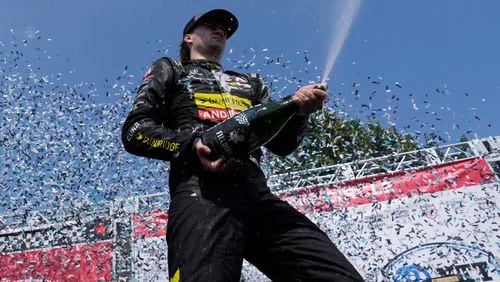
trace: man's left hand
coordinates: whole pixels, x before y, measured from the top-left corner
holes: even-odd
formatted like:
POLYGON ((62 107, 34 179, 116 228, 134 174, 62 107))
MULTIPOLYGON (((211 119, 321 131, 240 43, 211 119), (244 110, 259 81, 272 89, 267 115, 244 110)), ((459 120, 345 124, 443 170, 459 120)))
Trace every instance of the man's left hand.
POLYGON ((325 89, 327 89, 327 84, 316 84, 304 86, 300 88, 296 91, 292 97, 294 101, 299 107, 299 113, 305 115, 310 114, 314 112, 322 109, 325 102, 327 98, 328 94, 325 89))

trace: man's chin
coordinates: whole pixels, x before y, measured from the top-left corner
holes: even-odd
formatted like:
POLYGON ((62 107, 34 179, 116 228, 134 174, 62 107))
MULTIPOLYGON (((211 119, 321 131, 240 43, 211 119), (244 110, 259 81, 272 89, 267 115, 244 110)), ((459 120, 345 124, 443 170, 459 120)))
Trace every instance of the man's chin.
POLYGON ((225 45, 223 44, 212 44, 209 46, 212 52, 217 53, 222 53, 224 50, 225 45))

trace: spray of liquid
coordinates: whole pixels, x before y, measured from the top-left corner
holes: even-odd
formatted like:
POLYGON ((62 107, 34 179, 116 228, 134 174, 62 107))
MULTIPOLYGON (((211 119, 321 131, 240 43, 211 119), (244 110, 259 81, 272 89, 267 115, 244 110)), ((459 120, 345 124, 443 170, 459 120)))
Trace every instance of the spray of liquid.
POLYGON ((340 0, 338 5, 337 14, 335 17, 336 21, 334 27, 332 36, 332 40, 329 49, 330 49, 324 73, 322 78, 321 83, 326 83, 327 79, 332 71, 337 58, 340 53, 348 34, 353 21, 357 14, 362 0, 340 0))

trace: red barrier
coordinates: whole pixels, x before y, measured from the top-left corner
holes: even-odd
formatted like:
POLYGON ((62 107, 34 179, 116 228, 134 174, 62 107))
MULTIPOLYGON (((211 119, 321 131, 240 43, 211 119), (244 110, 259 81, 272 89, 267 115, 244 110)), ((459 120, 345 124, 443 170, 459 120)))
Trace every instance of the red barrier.
POLYGON ((142 238, 146 238, 166 236, 166 228, 168 220, 168 214, 164 211, 158 210, 154 210, 156 211, 147 212, 140 214, 134 214, 134 239, 142 238))
POLYGON ((111 281, 112 261, 112 245, 111 241, 105 241, 99 243, 76 245, 65 247, 59 247, 46 250, 35 250, 23 252, 4 254, 0 255, 0 280, 5 281, 35 279, 57 281, 111 281))
POLYGON ((485 160, 481 158, 475 158, 413 171, 400 172, 355 180, 328 186, 282 193, 279 197, 295 205, 300 211, 323 211, 335 209, 376 203, 404 197, 411 197, 417 195, 467 187, 489 183, 494 180, 494 174, 485 160))

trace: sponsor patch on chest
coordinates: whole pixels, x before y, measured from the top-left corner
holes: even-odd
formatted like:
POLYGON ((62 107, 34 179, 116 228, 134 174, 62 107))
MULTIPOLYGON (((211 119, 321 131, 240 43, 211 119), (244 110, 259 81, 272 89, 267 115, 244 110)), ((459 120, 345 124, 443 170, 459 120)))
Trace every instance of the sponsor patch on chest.
POLYGON ((250 99, 237 96, 226 93, 219 94, 217 93, 194 93, 194 99, 195 103, 198 109, 199 116, 201 120, 221 121, 226 119, 252 106, 252 103, 250 99))

